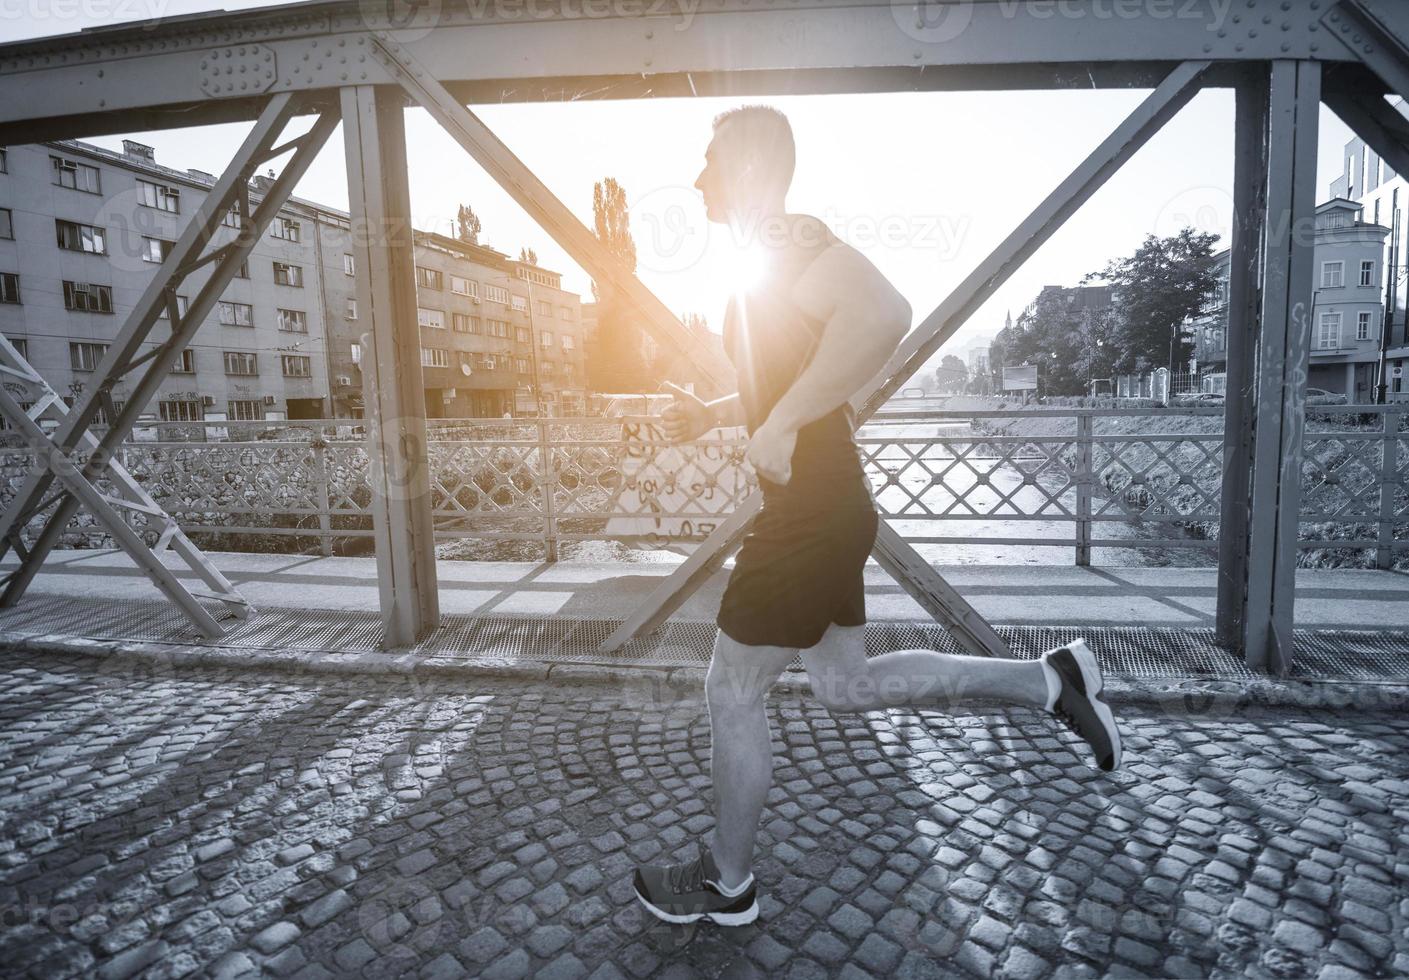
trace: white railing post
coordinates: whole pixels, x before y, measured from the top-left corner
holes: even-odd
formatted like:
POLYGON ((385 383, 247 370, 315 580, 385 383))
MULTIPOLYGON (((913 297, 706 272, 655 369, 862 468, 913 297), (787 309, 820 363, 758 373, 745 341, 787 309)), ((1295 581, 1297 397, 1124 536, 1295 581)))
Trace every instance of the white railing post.
POLYGON ((549 438, 548 428, 549 422, 540 416, 537 420, 540 467, 539 479, 542 491, 543 529, 545 548, 545 561, 555 563, 558 559, 558 550, 554 509, 554 502, 557 476, 553 461, 552 448, 549 438))
POLYGON ((1079 411, 1077 415, 1077 525, 1076 566, 1088 567, 1091 562, 1092 493, 1095 479, 1093 452, 1093 419, 1089 412, 1079 411))
POLYGON ((1394 535, 1394 510, 1398 471, 1398 432, 1400 425, 1400 414, 1387 408, 1381 414, 1382 433, 1381 438, 1382 456, 1379 478, 1379 513, 1376 558, 1376 569, 1388 570, 1392 567, 1394 535))

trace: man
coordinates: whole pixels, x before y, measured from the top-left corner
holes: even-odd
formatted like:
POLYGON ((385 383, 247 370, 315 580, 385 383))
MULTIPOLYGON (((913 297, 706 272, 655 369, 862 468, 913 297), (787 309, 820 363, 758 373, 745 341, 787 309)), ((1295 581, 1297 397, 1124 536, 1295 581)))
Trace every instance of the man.
POLYGON ((750 435, 746 456, 755 469, 765 501, 739 551, 717 618, 718 631, 705 687, 712 732, 711 761, 716 821, 713 845, 687 864, 639 867, 634 878, 638 897, 653 914, 668 921, 742 925, 758 917, 755 881, 750 871, 755 833, 772 779, 771 741, 765 701, 768 689, 799 653, 815 694, 831 712, 856 712, 900 704, 937 706, 975 698, 1043 708, 1062 718, 1089 744, 1102 770, 1120 765, 1121 738, 1102 695, 1102 677, 1093 654, 1080 641, 1028 661, 947 655, 928 650, 903 650, 868 659, 864 647, 865 600, 862 573, 878 528, 878 515, 854 436, 850 399, 885 366, 910 327, 911 307, 873 265, 813 217, 787 213, 784 202, 794 168, 794 144, 787 118, 772 108, 751 105, 718 116, 698 181, 709 221, 729 224, 736 238, 756 246, 762 271, 755 285, 730 299, 723 342, 739 376, 739 393, 707 403, 680 389, 660 421, 674 443, 693 439, 718 426, 745 425, 750 435))

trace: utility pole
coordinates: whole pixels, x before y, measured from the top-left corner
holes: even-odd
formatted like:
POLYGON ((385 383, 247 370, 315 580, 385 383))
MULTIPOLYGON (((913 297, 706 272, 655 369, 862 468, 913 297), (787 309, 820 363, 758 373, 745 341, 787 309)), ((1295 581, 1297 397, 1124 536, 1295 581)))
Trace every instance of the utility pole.
POLYGON ((1400 226, 1400 209, 1395 206, 1391 219, 1390 245, 1388 251, 1388 267, 1386 271, 1386 291, 1385 312, 1382 318, 1382 325, 1376 388, 1374 402, 1378 404, 1387 404, 1387 353, 1393 328, 1395 311, 1397 304, 1397 290, 1400 226))

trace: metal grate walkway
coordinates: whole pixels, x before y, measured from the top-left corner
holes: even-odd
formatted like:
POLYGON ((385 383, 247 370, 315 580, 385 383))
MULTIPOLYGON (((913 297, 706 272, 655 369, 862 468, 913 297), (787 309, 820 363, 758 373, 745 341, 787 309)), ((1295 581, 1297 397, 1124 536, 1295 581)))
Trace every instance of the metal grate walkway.
MULTIPOLYGON (((621 621, 602 619, 445 615, 440 629, 411 652, 444 662, 531 662, 669 667, 707 665, 714 638, 713 622, 671 621, 654 636, 638 639, 616 654, 600 654, 597 649, 621 621)), ((1019 657, 1030 657, 1083 636, 1111 673, 1135 677, 1252 679, 1258 676, 1214 642, 1213 630, 1165 627, 1043 627, 1002 625, 994 627, 1019 657)), ((60 596, 35 596, 13 609, 0 611, 0 631, 26 635, 66 635, 106 641, 154 641, 189 644, 203 643, 182 616, 165 604, 84 599, 60 596)), ((214 646, 258 650, 312 650, 361 655, 378 651, 380 628, 377 615, 367 611, 275 610, 258 613, 251 621, 236 626, 214 646)), ((1298 667, 1293 676, 1309 679, 1369 681, 1409 681, 1409 631, 1298 630, 1296 635, 1298 667)), ((874 621, 867 627, 867 648, 870 655, 908 647, 962 653, 948 633, 936 624, 874 621)))

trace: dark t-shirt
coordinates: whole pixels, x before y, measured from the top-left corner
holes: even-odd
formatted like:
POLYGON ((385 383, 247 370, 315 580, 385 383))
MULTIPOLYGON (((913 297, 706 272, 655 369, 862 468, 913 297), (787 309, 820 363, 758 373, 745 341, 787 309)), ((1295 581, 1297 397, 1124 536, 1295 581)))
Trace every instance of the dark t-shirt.
MULTIPOLYGON (((800 214, 785 216, 786 244, 767 248, 769 268, 756 284, 731 298, 726 311, 723 336, 725 349, 738 374, 740 399, 750 436, 766 420, 774 405, 803 372, 819 344, 826 323, 804 313, 791 299, 791 290, 813 260, 838 241, 821 219, 800 214)), ((795 464, 799 455, 840 453, 849 463, 856 460, 850 405, 843 405, 799 430, 795 464)))

